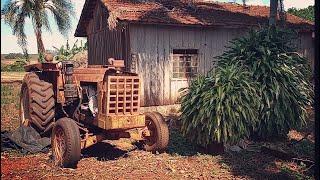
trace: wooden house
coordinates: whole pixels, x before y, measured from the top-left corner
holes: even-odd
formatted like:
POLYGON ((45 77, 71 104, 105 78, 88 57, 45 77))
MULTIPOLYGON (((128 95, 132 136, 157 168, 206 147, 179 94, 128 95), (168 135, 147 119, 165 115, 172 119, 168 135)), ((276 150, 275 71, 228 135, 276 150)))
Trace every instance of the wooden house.
MULTIPOLYGON (((250 29, 268 24, 269 7, 263 6, 246 6, 230 3, 214 3, 195 0, 191 3, 180 0, 148 0, 86 0, 75 34, 76 37, 87 37, 88 43, 88 64, 104 64, 108 58, 123 59, 127 70, 139 73, 142 80, 142 106, 150 106, 171 105, 176 103, 179 96, 179 89, 187 86, 193 76, 208 72, 215 64, 215 56, 221 55, 229 41, 246 33, 250 29)), ((299 38, 297 42, 302 53, 309 59, 313 59, 313 40, 312 36, 313 24, 295 16, 287 14, 286 26, 299 31, 299 38)))

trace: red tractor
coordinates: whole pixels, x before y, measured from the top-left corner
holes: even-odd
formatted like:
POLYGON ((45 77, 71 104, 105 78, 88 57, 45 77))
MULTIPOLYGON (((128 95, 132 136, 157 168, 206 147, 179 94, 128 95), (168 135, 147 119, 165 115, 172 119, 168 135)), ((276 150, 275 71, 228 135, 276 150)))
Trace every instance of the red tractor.
POLYGON ((168 145, 169 137, 168 127, 163 117, 160 113, 156 112, 140 113, 140 80, 137 74, 129 72, 123 71, 124 65, 124 61, 120 60, 109 59, 108 65, 90 65, 85 68, 76 67, 75 62, 69 61, 65 61, 56 63, 52 62, 47 62, 25 66, 25 70, 29 73, 25 75, 21 89, 20 110, 21 124, 27 126, 31 126, 37 130, 41 135, 46 136, 51 135, 53 156, 55 163, 60 166, 65 167, 74 167, 80 159, 81 150, 106 139, 132 138, 142 143, 145 150, 154 152, 157 151, 164 151, 168 145))

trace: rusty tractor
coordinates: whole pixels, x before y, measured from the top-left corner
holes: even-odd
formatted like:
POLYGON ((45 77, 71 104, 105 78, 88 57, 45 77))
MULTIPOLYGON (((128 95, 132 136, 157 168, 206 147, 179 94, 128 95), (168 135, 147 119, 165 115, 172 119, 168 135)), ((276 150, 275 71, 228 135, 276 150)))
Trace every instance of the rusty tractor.
POLYGON ((56 165, 63 167, 75 167, 81 156, 81 150, 101 141, 108 139, 133 138, 142 144, 145 150, 153 152, 161 152, 165 150, 168 144, 169 138, 168 127, 162 115, 157 112, 148 112, 144 114, 140 112, 140 80, 137 74, 124 71, 124 60, 119 60, 109 59, 105 65, 89 65, 86 68, 78 67, 76 63, 71 61, 55 62, 49 61, 25 66, 25 70, 28 72, 24 77, 21 89, 20 106, 20 119, 21 125, 34 127, 42 136, 51 136, 53 158, 56 165))

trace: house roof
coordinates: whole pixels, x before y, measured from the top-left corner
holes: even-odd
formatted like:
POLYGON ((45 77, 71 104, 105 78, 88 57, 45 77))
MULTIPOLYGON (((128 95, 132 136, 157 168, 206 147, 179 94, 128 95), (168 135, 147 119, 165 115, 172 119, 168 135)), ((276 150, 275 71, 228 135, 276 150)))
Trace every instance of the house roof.
MULTIPOLYGON (((119 21, 143 24, 154 24, 175 25, 198 26, 218 26, 243 27, 262 25, 267 24, 269 15, 269 7, 265 6, 245 6, 233 3, 206 2, 202 0, 194 0, 190 4, 185 0, 155 0, 151 1, 143 0, 86 0, 75 34, 75 36, 86 36, 86 32, 85 30, 90 20, 93 16, 94 10, 96 3, 102 3, 107 8, 109 15, 108 20, 109 28, 114 28, 119 21)), ((313 30, 313 23, 288 13, 286 15, 286 25, 292 27, 308 31, 313 30)))

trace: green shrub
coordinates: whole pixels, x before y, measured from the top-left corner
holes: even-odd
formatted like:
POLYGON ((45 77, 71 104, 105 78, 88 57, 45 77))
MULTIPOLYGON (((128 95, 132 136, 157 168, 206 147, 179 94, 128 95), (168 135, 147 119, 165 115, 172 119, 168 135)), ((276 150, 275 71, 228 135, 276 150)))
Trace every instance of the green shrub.
POLYGON ((45 58, 45 54, 40 52, 38 55, 38 62, 42 63, 46 62, 45 58))
POLYGON ((214 141, 217 142, 235 142, 241 138, 249 135, 258 120, 258 107, 260 99, 256 91, 257 85, 250 80, 251 75, 238 64, 225 67, 219 67, 216 71, 211 73, 207 76, 200 76, 195 80, 192 83, 187 92, 181 99, 181 109, 182 113, 181 117, 182 123, 182 133, 192 141, 198 144, 205 146, 214 141))
POLYGON ((4 72, 20 72, 24 71, 24 66, 27 64, 26 61, 22 60, 17 60, 19 61, 16 61, 12 64, 7 65, 1 64, 1 71, 4 72))
POLYGON ((10 53, 4 56, 5 59, 12 59, 23 58, 26 56, 21 53, 10 53))
POLYGON ((229 66, 235 63, 243 64, 247 71, 252 73, 252 80, 259 84, 259 90, 262 101, 259 110, 260 114, 259 116, 260 122, 256 132, 260 137, 264 138, 272 136, 282 136, 287 134, 290 129, 299 127, 305 122, 307 114, 306 107, 311 104, 312 96, 311 98, 312 89, 309 81, 311 73, 308 61, 297 53, 293 43, 295 38, 297 38, 295 33, 291 31, 275 28, 264 28, 258 30, 252 31, 246 36, 233 41, 231 46, 222 56, 218 57, 219 61, 218 66, 229 66))
POLYGON ((241 38, 235 39, 227 49, 221 56, 217 57, 218 63, 217 69, 206 76, 200 76, 195 79, 182 97, 181 102, 181 107, 182 133, 195 143, 205 146, 213 141, 218 142, 236 142, 240 138, 248 136, 254 133, 264 138, 272 136, 279 136, 286 135, 291 128, 296 128, 304 124, 307 114, 306 109, 312 102, 312 89, 310 83, 310 68, 307 60, 295 52, 293 41, 294 33, 284 30, 273 28, 265 28, 252 31, 246 36, 241 38))

